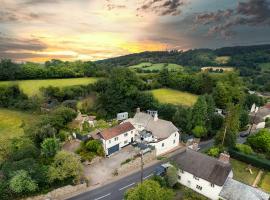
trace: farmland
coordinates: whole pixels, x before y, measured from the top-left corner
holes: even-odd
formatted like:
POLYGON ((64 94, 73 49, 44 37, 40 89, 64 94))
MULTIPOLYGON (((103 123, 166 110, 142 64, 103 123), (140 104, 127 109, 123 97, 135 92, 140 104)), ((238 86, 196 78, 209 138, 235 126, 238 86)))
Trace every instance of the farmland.
POLYGON ((56 79, 36 80, 30 80, 10 81, 0 81, 0 85, 18 84, 21 89, 28 95, 31 96, 35 95, 39 95, 40 93, 39 89, 42 87, 54 86, 59 87, 71 86, 78 85, 84 85, 96 82, 97 80, 97 78, 72 78, 68 79, 56 79))
POLYGON ((183 70, 183 66, 171 63, 167 64, 168 63, 161 63, 153 64, 149 62, 144 62, 142 63, 141 63, 137 65, 129 66, 129 68, 134 69, 139 69, 143 71, 141 72, 147 72, 160 71, 165 68, 169 70, 170 71, 181 71, 183 70))
POLYGON ((1 108, 0 111, 0 139, 7 138, 11 138, 15 137, 20 136, 23 134, 23 125, 31 121, 32 122, 36 117, 37 116, 33 117, 33 114, 24 113, 24 112, 10 110, 1 108))
POLYGON ((161 103, 168 103, 176 105, 192 106, 197 100, 197 96, 193 94, 187 92, 177 91, 179 90, 168 89, 162 88, 164 89, 158 89, 152 90, 150 91, 157 100, 161 103))

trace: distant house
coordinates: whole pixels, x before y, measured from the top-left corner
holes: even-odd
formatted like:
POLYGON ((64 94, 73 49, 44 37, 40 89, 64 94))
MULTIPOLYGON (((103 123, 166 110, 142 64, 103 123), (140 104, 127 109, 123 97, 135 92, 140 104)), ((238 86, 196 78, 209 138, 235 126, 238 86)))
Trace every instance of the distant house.
POLYGON ((74 121, 79 125, 81 131, 83 127, 82 127, 85 122, 87 122, 88 123, 90 127, 94 127, 95 126, 96 116, 90 116, 83 114, 79 111, 78 110, 78 114, 74 121))
POLYGON ((106 156, 107 155, 108 156, 118 151, 125 146, 126 146, 133 142, 135 137, 136 131, 135 127, 130 123, 129 122, 125 122, 112 128, 107 129, 102 131, 97 134, 98 135, 100 140, 102 141, 106 156))
POLYGON ((270 118, 270 104, 266 104, 265 106, 259 108, 254 104, 253 104, 251 109, 250 116, 250 124, 253 124, 253 128, 256 129, 260 129, 265 128, 265 122, 267 118, 270 118))
POLYGON ((179 166, 178 177, 178 181, 182 184, 199 193, 213 200, 223 199, 224 200, 268 200, 270 195, 258 189, 239 182, 233 179, 233 175, 232 168, 230 162, 230 156, 225 153, 221 153, 219 159, 214 158, 187 148, 186 151, 174 159, 175 163, 179 166))
POLYGON ((123 113, 118 113, 117 116, 117 120, 120 121, 128 119, 128 112, 121 112, 123 113))
POLYGON ((148 113, 140 112, 139 108, 134 117, 126 120, 123 122, 129 122, 134 126, 138 133, 136 139, 139 142, 143 142, 148 144, 155 148, 156 152, 156 155, 160 155, 172 150, 178 146, 179 145, 180 135, 178 129, 176 128, 172 122, 164 120, 158 118, 158 113, 155 111, 148 111, 148 113))

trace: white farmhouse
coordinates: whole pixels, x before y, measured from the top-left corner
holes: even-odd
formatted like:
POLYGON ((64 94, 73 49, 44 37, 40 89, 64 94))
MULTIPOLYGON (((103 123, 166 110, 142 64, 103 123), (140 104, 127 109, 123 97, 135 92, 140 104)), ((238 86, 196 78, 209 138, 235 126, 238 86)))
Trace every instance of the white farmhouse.
POLYGON ((126 122, 112 128, 107 129, 98 133, 97 135, 98 135, 103 144, 104 150, 105 150, 105 154, 108 156, 118 151, 125 146, 126 146, 133 142, 135 137, 136 132, 137 132, 134 126, 129 122, 126 122))
POLYGON ((265 128, 266 122, 265 122, 267 118, 270 118, 270 104, 266 104, 265 106, 259 108, 254 104, 253 104, 251 109, 250 116, 250 122, 253 126, 254 129, 260 129, 265 128))
POLYGON ((231 165, 229 160, 230 156, 224 153, 221 153, 219 159, 214 158, 204 154, 198 152, 188 148, 184 152, 174 159, 174 162, 178 164, 179 169, 178 174, 178 181, 183 185, 213 200, 219 200, 217 199, 228 200, 269 200, 269 194, 257 188, 252 187, 244 184, 233 179, 233 174, 231 165))
POLYGON ((134 117, 127 120, 124 122, 130 122, 136 129, 138 133, 136 140, 141 142, 142 141, 147 144, 152 146, 155 147, 157 156, 163 154, 172 150, 177 147, 178 147, 180 138, 180 135, 177 128, 174 126, 172 122, 164 120, 158 118, 158 116, 157 112, 151 112, 151 111, 147 113, 141 112, 138 109, 134 117))

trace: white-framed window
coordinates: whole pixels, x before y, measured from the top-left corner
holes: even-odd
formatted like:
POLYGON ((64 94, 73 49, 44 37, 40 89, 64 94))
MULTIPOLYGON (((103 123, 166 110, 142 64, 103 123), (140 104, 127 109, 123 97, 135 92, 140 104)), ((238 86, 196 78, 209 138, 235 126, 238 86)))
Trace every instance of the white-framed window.
POLYGON ((181 180, 181 176, 178 175, 178 180, 181 180))
POLYGON ((176 138, 176 134, 175 132, 175 136, 176 138))
POLYGON ((128 136, 128 133, 125 133, 124 135, 125 137, 128 136))
POLYGON ((175 144, 175 140, 173 140, 173 144, 175 144))
POLYGON ((202 186, 196 185, 196 187, 198 190, 202 190, 202 186))
POLYGON ((162 143, 162 147, 164 147, 164 143, 162 143))
POLYGON ((118 141, 118 137, 115 137, 114 140, 117 141, 118 141))
POLYGON ((124 141, 124 144, 127 144, 128 142, 128 140, 124 141))
POLYGON ((110 143, 111 143, 111 140, 107 141, 110 143))
POLYGON ((193 177, 195 180, 199 180, 199 178, 194 175, 193 177))
POLYGON ((183 174, 184 172, 182 169, 178 169, 181 171, 179 172, 183 174))
POLYGON ((131 134, 133 134, 133 131, 131 131, 131 134))
POLYGON ((211 187, 214 187, 215 186, 212 182, 211 185, 211 187))

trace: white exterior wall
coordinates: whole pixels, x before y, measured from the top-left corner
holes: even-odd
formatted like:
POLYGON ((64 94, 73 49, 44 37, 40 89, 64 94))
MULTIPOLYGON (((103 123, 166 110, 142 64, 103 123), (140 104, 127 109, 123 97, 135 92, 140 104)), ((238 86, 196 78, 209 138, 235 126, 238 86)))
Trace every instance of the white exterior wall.
POLYGON ((156 154, 157 156, 167 152, 176 147, 179 145, 180 135, 178 132, 176 132, 172 134, 167 138, 163 140, 156 143, 148 143, 153 146, 154 146, 156 150, 156 154))
POLYGON ((265 122, 261 122, 256 125, 256 129, 261 129, 265 128, 265 124, 267 124, 265 122))
POLYGON ((200 179, 198 180, 194 179, 193 175, 185 171, 182 174, 179 170, 178 174, 181 178, 178 180, 181 184, 186 186, 191 189, 213 200, 218 200, 219 198, 219 193, 221 192, 222 188, 222 186, 214 185, 214 187, 211 187, 211 183, 203 179, 198 177, 200 179), (202 189, 200 190, 195 187, 198 185, 202 187, 202 189))
POLYGON ((102 139, 103 145, 106 155, 108 155, 108 148, 109 148, 118 144, 119 144, 119 150, 123 147, 131 143, 133 137, 133 142, 135 139, 135 135, 137 132, 137 130, 135 129, 132 130, 117 136, 108 140, 106 140, 102 139), (127 136, 124 135, 127 133, 127 136), (115 138, 118 138, 116 141, 115 138))

